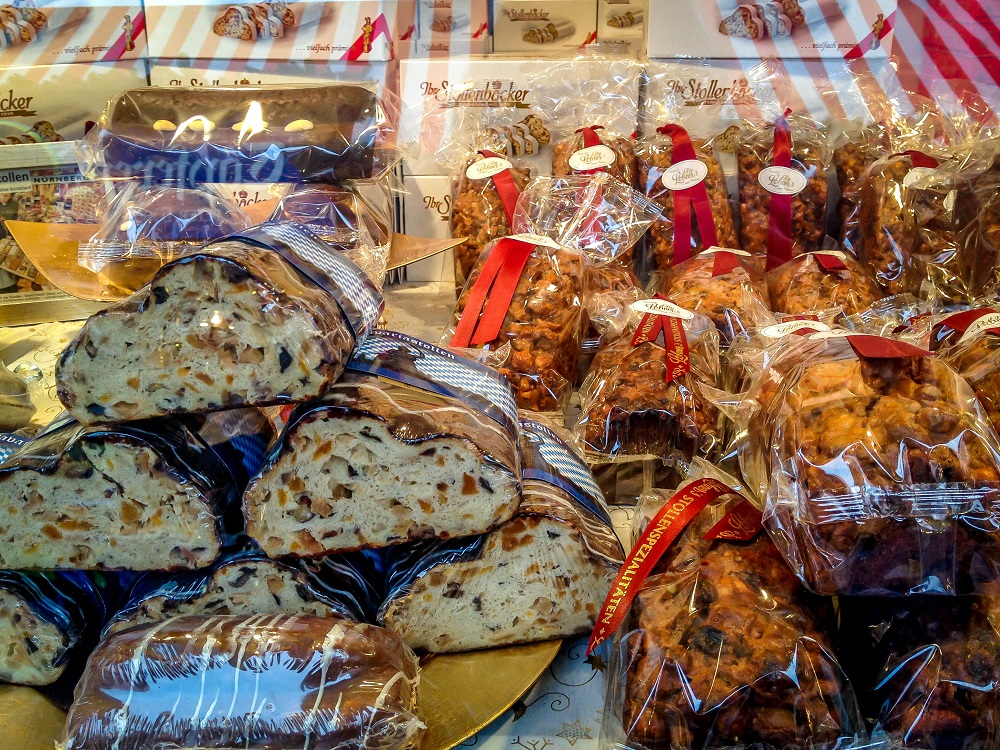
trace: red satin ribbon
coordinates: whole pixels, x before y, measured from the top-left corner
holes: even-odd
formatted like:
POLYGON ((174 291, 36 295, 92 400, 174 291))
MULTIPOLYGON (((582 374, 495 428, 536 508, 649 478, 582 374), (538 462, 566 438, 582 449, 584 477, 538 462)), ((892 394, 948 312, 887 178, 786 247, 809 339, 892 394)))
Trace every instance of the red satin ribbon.
POLYGON ((851 335, 846 338, 858 357, 882 359, 893 358, 923 356, 930 356, 931 352, 897 340, 871 335, 851 335))
POLYGON ((724 539, 730 541, 749 541, 756 537, 763 529, 762 516, 761 512, 749 500, 744 500, 731 510, 704 535, 703 539, 707 540, 724 539))
MULTIPOLYGON (((692 187, 673 191, 674 219, 674 263, 683 262, 691 257, 693 230, 692 214, 696 218, 701 240, 700 247, 711 247, 718 244, 716 223, 713 215, 706 185, 703 180, 692 187)), ((671 166, 683 161, 697 160, 697 156, 687 131, 679 125, 669 124, 657 129, 657 132, 669 136, 672 141, 672 151, 671 166)))
MULTIPOLYGON (((515 208, 520 193, 509 169, 505 169, 491 177, 499 195, 508 222, 508 226, 512 228, 515 208)), ((477 152, 485 158, 503 158, 489 150, 481 150, 477 152)))
MULTIPOLYGON (((771 194, 769 208, 769 223, 767 253, 767 269, 770 270, 779 266, 791 259, 792 255, 792 195, 771 194)), ((792 110, 786 109, 784 115, 775 122, 772 166, 791 168, 791 133, 787 118, 792 110)))
POLYGON ((727 274, 736 268, 739 264, 738 256, 734 253, 725 251, 715 251, 714 256, 712 278, 727 274))
POLYGON ((835 255, 820 252, 814 254, 817 263, 822 270, 829 272, 847 270, 847 265, 840 258, 835 255))
POLYGON ((636 543, 622 566, 598 615, 587 649, 587 655, 615 632, 624 620, 630 606, 645 580, 666 551, 686 527, 707 505, 727 494, 738 494, 731 488, 719 481, 711 478, 703 478, 693 482, 672 496, 656 514, 636 543))
POLYGON ((497 338, 524 268, 536 245, 509 237, 500 240, 489 254, 471 291, 451 341, 451 346, 463 348, 487 344, 497 338))
POLYGON ((925 168, 937 168, 940 162, 935 158, 920 151, 916 150, 907 150, 891 155, 894 156, 905 156, 909 157, 914 167, 925 168))
MULTIPOLYGON (((986 316, 998 312, 993 308, 986 307, 967 311, 950 316, 933 327, 931 341, 933 349, 939 346, 938 338, 942 330, 947 329, 964 334, 974 322, 986 316)), ((980 335, 990 334, 991 335, 1000 336, 1000 327, 992 327, 981 330, 980 335)))
MULTIPOLYGON (((655 343, 662 332, 664 336, 665 382, 670 383, 691 371, 689 345, 680 319, 676 317, 647 313, 642 318, 631 340, 631 346, 636 347, 644 343, 655 343)), ((666 301, 666 297, 656 293, 653 299, 666 301)))
POLYGON ((588 126, 579 129, 575 132, 582 134, 583 142, 585 148, 601 145, 602 144, 601 140, 596 131, 604 128, 601 126, 588 126))

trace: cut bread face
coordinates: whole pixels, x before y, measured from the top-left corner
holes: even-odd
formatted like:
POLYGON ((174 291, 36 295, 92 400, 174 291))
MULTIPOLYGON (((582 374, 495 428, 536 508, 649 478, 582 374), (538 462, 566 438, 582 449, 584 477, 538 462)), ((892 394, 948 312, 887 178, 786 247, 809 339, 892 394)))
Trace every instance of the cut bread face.
POLYGON ((195 484, 185 481, 166 467, 158 454, 148 446, 120 441, 83 439, 61 455, 51 473, 23 467, 0 473, 0 568, 17 570, 93 569, 120 570, 162 570, 206 567, 220 554, 220 523, 209 500, 195 484))
POLYGON ((481 555, 476 559, 432 565, 383 605, 380 623, 397 633, 412 648, 435 653, 457 652, 567 637, 589 631, 617 573, 616 565, 595 559, 586 548, 579 532, 567 523, 546 516, 520 515, 484 537, 481 555))
POLYGON ((177 413, 197 413, 245 405, 263 405, 305 400, 319 396, 338 378, 355 341, 332 295, 308 284, 275 251, 251 250, 237 243, 222 243, 209 255, 188 256, 165 266, 149 284, 128 299, 90 318, 63 354, 57 368, 58 395, 71 414, 83 424, 132 420, 177 413))
POLYGON ((131 604, 106 628, 105 635, 131 627, 188 615, 242 615, 299 614, 323 617, 351 617, 348 609, 322 597, 312 590, 303 572, 271 560, 237 560, 220 567, 211 574, 201 592, 188 591, 188 596, 171 593, 149 596, 131 604))
POLYGON ((64 656, 72 644, 69 637, 55 625, 39 617, 17 593, 0 588, 0 682, 34 686, 48 685, 56 681, 62 674, 65 668, 64 656))
POLYGON ((424 539, 468 536, 490 530, 511 517, 518 507, 520 486, 513 442, 507 437, 512 453, 502 457, 505 433, 500 426, 467 407, 442 405, 421 412, 394 393, 395 401, 375 384, 360 386, 349 401, 358 407, 319 406, 292 424, 277 455, 244 494, 244 511, 248 532, 270 556, 315 556, 333 552, 394 545, 424 539), (464 435, 480 430, 480 439, 475 441, 464 435), (496 447, 489 456, 482 446, 496 447))

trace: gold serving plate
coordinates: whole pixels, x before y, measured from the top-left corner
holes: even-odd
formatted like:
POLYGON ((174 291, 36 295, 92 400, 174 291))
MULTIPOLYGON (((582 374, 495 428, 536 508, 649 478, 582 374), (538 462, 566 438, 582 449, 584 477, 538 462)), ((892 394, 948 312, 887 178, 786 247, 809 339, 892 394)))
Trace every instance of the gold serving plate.
MULTIPOLYGON (((425 657, 421 662, 421 678, 419 694, 421 715, 428 728, 420 750, 448 750, 484 728, 503 713, 530 689, 558 654, 561 640, 543 643, 456 654, 425 657)), ((51 750, 62 734, 66 714, 33 688, 0 685, 0 736, 17 739, 18 750, 51 750)))

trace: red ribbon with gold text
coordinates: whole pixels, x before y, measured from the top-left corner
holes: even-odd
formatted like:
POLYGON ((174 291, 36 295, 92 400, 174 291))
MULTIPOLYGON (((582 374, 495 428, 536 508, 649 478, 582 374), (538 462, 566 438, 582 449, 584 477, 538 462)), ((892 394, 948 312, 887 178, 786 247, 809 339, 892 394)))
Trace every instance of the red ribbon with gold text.
MULTIPOLYGON (((645 580, 666 551, 693 519, 708 505, 723 496, 738 493, 730 487, 713 478, 701 478, 691 483, 673 495, 656 514, 636 543, 623 564, 599 613, 587 649, 588 655, 620 627, 634 598, 645 580)), ((741 511, 734 525, 727 524, 721 528, 717 525, 706 535, 706 539, 719 538, 750 540, 762 529, 759 511, 751 507, 757 518, 757 531, 750 533, 754 524, 747 519, 753 516, 741 502, 732 512, 741 511), (717 536, 711 536, 718 529, 717 536)))
MULTIPOLYGON (((987 307, 967 311, 950 316, 934 326, 931 338, 933 349, 942 330, 950 329, 954 332, 964 334, 976 322, 982 318, 997 312, 994 308, 987 307)), ((991 335, 1000 336, 1000 326, 990 326, 979 331, 978 335, 990 334, 991 335)))
MULTIPOLYGON (((491 177, 499 195, 509 227, 513 225, 514 212, 520 193, 509 169, 505 169, 491 177)), ((485 149, 477 152, 485 158, 503 158, 493 152, 485 149)))
POLYGON ((499 240, 487 257, 482 269, 473 286, 451 341, 451 346, 463 348, 487 344, 498 336, 524 268, 536 245, 522 240, 504 238, 499 240))
POLYGON ((830 272, 847 270, 847 266, 845 262, 835 254, 820 252, 812 253, 818 265, 823 271, 830 272))
POLYGON ((931 356, 931 352, 898 340, 873 335, 853 334, 846 337, 854 352, 860 357, 879 359, 886 359, 906 357, 916 357, 931 356))
MULTIPOLYGON (((674 316, 646 313, 641 320, 632 338, 631 344, 634 348, 644 343, 655 343, 662 332, 664 336, 665 360, 665 382, 669 383, 690 372, 690 350, 681 319, 674 316)), ((653 299, 666 301, 666 297, 656 294, 653 299)))
MULTIPOLYGON (((673 255, 674 263, 678 263, 688 260, 691 256, 693 229, 693 222, 696 217, 703 247, 712 247, 718 243, 716 226, 706 186, 703 180, 693 186, 673 191, 674 221, 673 255)), ((698 160, 687 130, 678 125, 668 124, 657 129, 657 132, 669 136, 672 141, 671 166, 683 161, 698 160)))
MULTIPOLYGON (((767 269, 771 270, 790 260, 792 256, 792 196, 772 193, 770 197, 767 254, 767 269)), ((787 118, 792 110, 786 109, 784 115, 775 122, 772 166, 791 168, 791 133, 787 118)))

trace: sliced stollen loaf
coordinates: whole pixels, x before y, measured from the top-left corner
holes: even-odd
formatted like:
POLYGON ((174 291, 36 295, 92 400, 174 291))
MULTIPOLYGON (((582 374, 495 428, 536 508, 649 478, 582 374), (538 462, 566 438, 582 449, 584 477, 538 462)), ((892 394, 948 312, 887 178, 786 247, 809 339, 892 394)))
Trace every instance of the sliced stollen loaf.
POLYGON ((432 345, 394 332, 376 331, 359 347, 344 376, 320 402, 303 405, 292 414, 262 473, 252 481, 243 499, 247 531, 270 556, 315 556, 332 552, 387 546, 420 539, 462 537, 487 531, 513 516, 519 502, 520 474, 516 410, 510 386, 495 371, 432 345))
POLYGON ((298 615, 182 617, 118 632, 104 639, 92 655, 69 712, 61 750, 147 750, 151 748, 232 748, 372 750, 403 750, 419 746, 425 728, 417 713, 418 664, 414 655, 395 634, 375 626, 342 619, 298 615))
POLYGON ((100 593, 88 575, 77 571, 59 572, 50 574, 0 571, 0 683, 40 686, 52 684, 64 673, 72 650, 80 641, 89 624, 95 620, 98 628, 105 616, 105 607, 100 593))
POLYGON ((223 513, 238 503, 241 489, 236 480, 245 467, 225 463, 232 455, 208 445, 197 432, 203 417, 158 419, 104 426, 84 426, 67 417, 56 421, 0 465, 0 568, 35 570, 72 569, 136 570, 192 569, 209 566, 217 557, 224 543, 223 513))
POLYGON ((263 405, 299 401, 320 396, 337 380, 355 344, 377 322, 383 303, 380 293, 357 266, 294 223, 266 223, 212 243, 197 252, 164 265, 145 288, 90 318, 59 359, 56 374, 59 398, 75 418, 86 424, 140 419, 176 413, 195 413, 247 405, 263 405))
POLYGON ((131 627, 187 615, 232 615, 301 614, 325 617, 341 617, 357 621, 365 620, 368 583, 349 561, 331 561, 330 576, 320 579, 299 562, 283 563, 268 558, 251 542, 246 548, 223 555, 209 570, 175 574, 149 573, 140 578, 133 587, 128 602, 110 621, 105 631, 106 635, 131 627))
POLYGON ((380 611, 379 622, 399 634, 411 648, 440 653, 460 651, 560 638, 589 631, 625 556, 599 489, 583 461, 553 432, 538 422, 522 419, 523 471, 523 499, 516 516, 488 534, 450 542, 422 543, 399 549, 391 565, 388 582, 389 594, 380 611))

